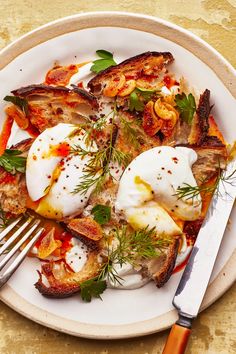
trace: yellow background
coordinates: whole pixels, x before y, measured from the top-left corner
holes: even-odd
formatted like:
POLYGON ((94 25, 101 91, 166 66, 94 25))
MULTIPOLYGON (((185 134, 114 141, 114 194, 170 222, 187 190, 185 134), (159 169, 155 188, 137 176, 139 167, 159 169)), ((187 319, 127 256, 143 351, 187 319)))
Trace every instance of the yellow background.
MULTIPOLYGON (((15 39, 27 32, 54 19, 82 12, 92 11, 111 10, 135 12, 156 16, 170 21, 190 30, 205 40, 214 47, 230 61, 232 65, 236 66, 236 0, 230 0, 194 0, 171 0, 167 1, 159 0, 89 0, 0 0, 0 49, 15 39)), ((144 337, 128 340, 104 341, 97 341, 77 338, 51 330, 34 323, 11 310, 5 305, 0 302, 0 354, 112 354, 160 354, 167 335, 168 331, 144 337)), ((197 318, 194 323, 192 334, 186 354, 230 354, 236 353, 236 283, 225 295, 197 318)))

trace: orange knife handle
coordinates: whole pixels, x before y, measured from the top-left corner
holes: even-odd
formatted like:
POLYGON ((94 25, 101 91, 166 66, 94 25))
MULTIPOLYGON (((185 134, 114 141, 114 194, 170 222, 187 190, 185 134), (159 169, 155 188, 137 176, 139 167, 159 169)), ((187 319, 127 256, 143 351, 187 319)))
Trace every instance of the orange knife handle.
POLYGON ((191 329, 182 326, 177 324, 174 324, 171 329, 170 333, 167 339, 163 352, 163 354, 183 354, 185 351, 190 333, 191 333, 191 329))

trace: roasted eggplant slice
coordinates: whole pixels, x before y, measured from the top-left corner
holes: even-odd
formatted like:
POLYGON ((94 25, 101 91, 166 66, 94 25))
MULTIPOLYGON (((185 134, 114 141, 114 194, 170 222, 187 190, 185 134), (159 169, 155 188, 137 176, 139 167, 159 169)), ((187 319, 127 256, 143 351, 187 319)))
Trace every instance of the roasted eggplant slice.
MULTIPOLYGON (((167 52, 146 52, 128 59, 117 65, 109 68, 101 72, 88 82, 88 87, 92 93, 97 94, 101 94, 105 88, 106 91, 110 87, 110 92, 112 92, 112 95, 105 95, 110 97, 114 97, 117 93, 125 87, 127 81, 139 79, 143 77, 147 78, 149 77, 158 76, 164 67, 174 61, 174 59, 171 53, 167 52), (114 91, 116 88, 116 92, 114 91)), ((123 91, 121 91, 122 95, 123 97, 123 91)))
POLYGON ((209 127, 209 117, 211 109, 210 102, 210 92, 207 88, 200 96, 199 103, 193 120, 191 132, 188 140, 190 144, 192 144, 201 145, 208 135, 209 127))
POLYGON ((41 294, 48 297, 61 298, 68 297, 80 291, 80 283, 95 277, 99 274, 102 264, 99 258, 99 251, 89 251, 86 262, 83 267, 79 272, 73 272, 64 261, 54 262, 49 262, 42 265, 41 273, 39 271, 39 280, 35 284, 36 289, 38 289, 41 294))
POLYGON ((43 85, 32 85, 12 91, 15 96, 26 99, 28 103, 28 117, 32 125, 37 128, 40 132, 44 131, 47 127, 52 127, 62 122, 67 123, 74 123, 79 122, 84 115, 88 116, 94 114, 94 110, 97 110, 98 106, 96 98, 86 91, 76 87, 70 88, 59 86, 58 87, 43 85))
POLYGON ((158 257, 150 259, 145 261, 144 264, 145 275, 152 278, 158 288, 162 287, 169 279, 175 266, 176 258, 178 253, 179 241, 177 238, 174 238, 173 241, 163 254, 158 257))
POLYGON ((219 169, 224 170, 226 166, 228 155, 227 150, 225 145, 220 142, 217 138, 210 137, 206 138, 204 144, 200 146, 188 146, 193 148, 197 152, 198 158, 194 165, 192 167, 193 173, 196 180, 201 185, 204 181, 209 180, 217 174, 219 173, 219 169))

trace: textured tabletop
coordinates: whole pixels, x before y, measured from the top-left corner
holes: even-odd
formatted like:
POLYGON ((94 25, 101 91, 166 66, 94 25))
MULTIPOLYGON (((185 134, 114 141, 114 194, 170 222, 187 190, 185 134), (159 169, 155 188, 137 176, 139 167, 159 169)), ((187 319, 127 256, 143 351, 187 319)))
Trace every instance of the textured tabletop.
MULTIPOLYGON (((190 30, 205 40, 214 47, 230 61, 232 65, 236 66, 235 50, 236 46, 236 0, 230 0, 172 0, 168 1, 152 0, 91 0, 79 0, 75 1, 67 0, 0 0, 0 49, 23 34, 35 28, 52 20, 77 13, 90 11, 115 10, 143 13, 163 18, 190 30)), ((52 330, 34 323, 18 314, 0 302, 0 354, 7 354, 113 354, 156 354, 161 353, 168 331, 144 337, 129 340, 99 341, 76 338, 52 330)), ((186 354, 225 354, 236 353, 236 283, 224 296, 209 308, 199 315, 193 326, 193 330, 188 349, 186 354)))

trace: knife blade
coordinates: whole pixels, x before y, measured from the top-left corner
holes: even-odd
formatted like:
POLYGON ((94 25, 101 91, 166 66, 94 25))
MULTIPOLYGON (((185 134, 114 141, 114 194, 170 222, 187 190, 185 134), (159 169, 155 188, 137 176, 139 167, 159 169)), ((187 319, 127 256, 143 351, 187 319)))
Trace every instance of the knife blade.
POLYGON ((203 224, 200 230, 183 274, 175 294, 173 301, 174 307, 178 310, 179 318, 173 327, 167 341, 163 354, 167 354, 184 353, 190 331, 192 320, 197 316, 205 293, 207 288, 224 233, 235 199, 236 193, 236 172, 235 174, 236 163, 234 162, 229 164, 224 175, 228 177, 225 181, 220 180, 217 191, 213 197, 203 224))

